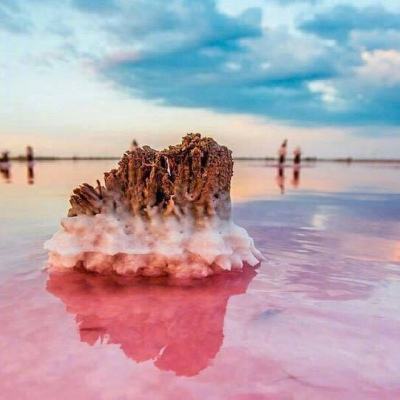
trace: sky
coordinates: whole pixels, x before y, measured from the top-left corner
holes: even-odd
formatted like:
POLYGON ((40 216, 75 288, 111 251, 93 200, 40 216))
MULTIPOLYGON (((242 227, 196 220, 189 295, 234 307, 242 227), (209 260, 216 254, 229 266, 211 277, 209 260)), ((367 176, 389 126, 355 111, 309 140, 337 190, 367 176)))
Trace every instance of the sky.
POLYGON ((0 0, 0 149, 9 149, 12 155, 23 154, 26 144, 32 144, 39 155, 118 156, 127 149, 132 138, 156 148, 176 144, 186 132, 201 132, 232 148, 235 156, 273 156, 282 140, 288 137, 290 149, 300 145, 306 156, 400 158, 400 1, 393 0, 77 0, 0 0))

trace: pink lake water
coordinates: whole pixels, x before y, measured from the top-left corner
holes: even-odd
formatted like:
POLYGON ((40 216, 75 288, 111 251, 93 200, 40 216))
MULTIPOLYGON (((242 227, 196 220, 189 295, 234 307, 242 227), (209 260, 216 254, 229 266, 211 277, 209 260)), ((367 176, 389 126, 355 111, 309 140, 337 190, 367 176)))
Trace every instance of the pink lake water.
POLYGON ((91 183, 114 165, 113 161, 61 161, 36 163, 34 182, 29 182, 24 163, 13 163, 10 179, 0 176, 0 399, 50 399, 139 400, 143 399, 278 400, 337 400, 400 399, 400 167, 395 165, 322 163, 304 166, 296 179, 291 168, 286 168, 284 177, 278 177, 276 169, 262 162, 236 162, 233 184, 234 220, 248 230, 266 259, 257 269, 247 268, 241 273, 229 273, 191 282, 182 286, 140 279, 108 278, 80 272, 52 273, 42 270, 47 258, 42 244, 58 229, 59 221, 66 213, 69 194, 76 185, 84 181, 91 183))

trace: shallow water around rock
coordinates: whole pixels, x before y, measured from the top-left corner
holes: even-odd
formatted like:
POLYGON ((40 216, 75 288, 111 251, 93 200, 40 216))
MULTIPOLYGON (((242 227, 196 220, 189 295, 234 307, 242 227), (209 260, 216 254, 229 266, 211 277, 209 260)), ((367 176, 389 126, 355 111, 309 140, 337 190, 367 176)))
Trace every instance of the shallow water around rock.
POLYGON ((114 165, 115 161, 37 162, 34 177, 28 175, 25 164, 13 163, 10 178, 0 177, 0 399, 119 399, 296 400, 399 399, 400 392, 400 167, 392 164, 322 163, 304 165, 298 175, 289 165, 282 174, 265 162, 236 162, 232 190, 235 221, 249 231, 266 259, 258 268, 183 283, 116 277, 104 277, 80 272, 52 273, 42 270, 47 257, 42 245, 58 228, 59 221, 66 213, 69 194, 75 186, 84 181, 92 183, 114 165))

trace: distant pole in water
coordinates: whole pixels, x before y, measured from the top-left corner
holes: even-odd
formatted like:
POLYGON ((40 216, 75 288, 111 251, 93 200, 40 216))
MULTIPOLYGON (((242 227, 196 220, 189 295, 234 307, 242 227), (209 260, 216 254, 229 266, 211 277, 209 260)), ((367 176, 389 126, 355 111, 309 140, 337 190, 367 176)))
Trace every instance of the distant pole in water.
POLYGON ((138 143, 134 138, 131 144, 130 150, 132 151, 137 149, 139 147, 138 143))
POLYGON ((3 151, 0 160, 0 172, 3 176, 8 184, 11 180, 10 169, 9 152, 7 151, 3 151))
POLYGON ((300 147, 296 147, 294 151, 293 152, 293 178, 292 183, 295 188, 299 185, 300 177, 301 156, 301 151, 300 147))
POLYGON ((285 139, 282 143, 278 151, 278 167, 276 180, 281 192, 281 194, 284 194, 285 188, 285 184, 284 165, 286 160, 287 150, 287 139, 285 139))
POLYGON ((34 153, 33 148, 32 146, 28 146, 27 145, 26 150, 27 171, 28 184, 33 184, 34 182, 34 153))
POLYGON ((285 139, 282 143, 278 151, 279 160, 279 164, 280 166, 284 165, 285 161, 286 161, 287 149, 287 139, 285 139))
POLYGON ((294 149, 293 153, 294 157, 293 160, 294 165, 300 166, 301 162, 301 148, 298 146, 294 149))
POLYGON ((285 176, 283 163, 278 166, 277 172, 276 181, 280 189, 281 194, 284 194, 285 190, 285 176))
POLYGON ((34 156, 33 147, 31 146, 27 146, 26 149, 26 159, 28 163, 34 161, 34 156))
POLYGON ((2 154, 0 161, 2 169, 4 166, 5 168, 5 164, 8 163, 9 163, 9 152, 7 151, 3 151, 2 154))

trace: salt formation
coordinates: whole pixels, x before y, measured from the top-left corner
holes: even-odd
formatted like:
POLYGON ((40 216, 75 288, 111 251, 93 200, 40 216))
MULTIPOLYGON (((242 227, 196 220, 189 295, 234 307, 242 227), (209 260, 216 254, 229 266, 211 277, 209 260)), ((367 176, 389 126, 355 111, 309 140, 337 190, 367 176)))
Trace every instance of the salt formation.
POLYGON ((139 147, 125 153, 117 168, 105 173, 103 186, 97 180, 97 188, 85 183, 75 190, 70 200, 71 207, 66 218, 61 221, 61 229, 44 246, 49 252, 49 266, 70 268, 79 267, 98 272, 115 272, 119 274, 131 273, 148 276, 171 275, 178 277, 203 277, 218 271, 242 268, 244 263, 255 266, 262 257, 246 230, 234 224, 231 218, 230 183, 233 171, 233 163, 230 150, 217 144, 212 138, 203 138, 198 134, 188 134, 180 144, 159 152, 147 146, 139 147))

